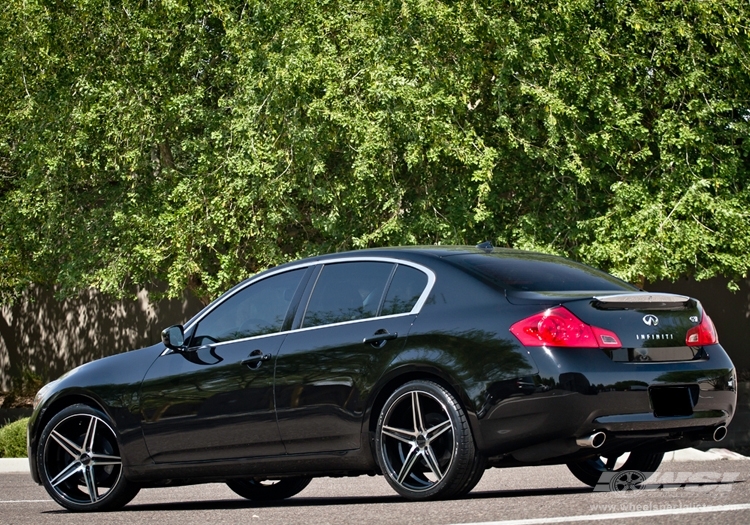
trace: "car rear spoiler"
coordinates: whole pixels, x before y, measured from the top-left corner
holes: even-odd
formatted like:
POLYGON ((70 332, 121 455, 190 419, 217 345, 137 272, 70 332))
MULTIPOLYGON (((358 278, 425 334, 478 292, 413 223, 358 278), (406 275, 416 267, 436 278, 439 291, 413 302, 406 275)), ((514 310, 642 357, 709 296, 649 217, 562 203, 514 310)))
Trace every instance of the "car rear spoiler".
POLYGON ((637 292, 633 293, 599 296, 595 296, 593 306, 602 309, 630 309, 647 310, 651 309, 666 310, 679 310, 689 306, 693 301, 689 297, 676 294, 662 293, 637 292))

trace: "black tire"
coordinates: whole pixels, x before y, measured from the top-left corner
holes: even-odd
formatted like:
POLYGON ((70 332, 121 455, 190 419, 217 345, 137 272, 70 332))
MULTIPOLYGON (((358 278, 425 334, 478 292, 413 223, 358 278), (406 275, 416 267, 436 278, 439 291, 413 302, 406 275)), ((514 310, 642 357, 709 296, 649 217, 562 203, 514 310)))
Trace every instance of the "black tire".
POLYGON ((257 479, 239 480, 233 480, 227 481, 227 485, 232 491, 246 499, 258 501, 269 501, 286 499, 297 494, 306 488, 311 481, 310 477, 291 477, 275 480, 261 480, 257 479))
POLYGON ((466 485, 456 494, 457 498, 465 495, 472 491, 481 480, 485 472, 487 462, 485 457, 477 453, 472 471, 466 485))
POLYGON ((657 470, 663 458, 663 453, 632 452, 625 462, 619 467, 614 466, 618 457, 604 458, 598 457, 574 463, 568 463, 567 466, 573 475, 582 482, 592 487, 596 486, 604 472, 615 472, 638 471, 644 475, 643 480, 647 479, 653 472, 657 470))
POLYGON ((381 411, 376 429, 375 444, 378 463, 389 484, 402 496, 411 500, 422 500, 457 497, 467 493, 480 480, 485 464, 482 457, 478 457, 470 427, 465 413, 457 399, 443 387, 431 381, 417 380, 402 385, 389 397, 381 411))
POLYGON ((86 405, 78 404, 69 407, 56 414, 46 425, 42 434, 37 452, 37 459, 40 477, 45 488, 52 498, 63 507, 73 512, 116 510, 133 500, 140 488, 126 480, 124 473, 117 435, 107 415, 86 405))

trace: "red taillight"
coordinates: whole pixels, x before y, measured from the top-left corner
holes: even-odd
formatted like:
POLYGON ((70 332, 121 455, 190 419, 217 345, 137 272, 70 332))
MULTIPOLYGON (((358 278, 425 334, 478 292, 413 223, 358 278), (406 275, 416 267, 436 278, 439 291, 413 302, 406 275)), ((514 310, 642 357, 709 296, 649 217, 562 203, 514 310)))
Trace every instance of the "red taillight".
POLYGON ((524 346, 549 346, 587 348, 618 348, 622 346, 618 336, 610 331, 588 325, 579 319, 564 307, 560 306, 545 311, 520 321, 511 326, 510 330, 524 346))
POLYGON ((709 316, 704 313, 700 324, 688 330, 686 337, 686 342, 687 346, 703 346, 707 345, 718 344, 718 336, 713 323, 709 316))

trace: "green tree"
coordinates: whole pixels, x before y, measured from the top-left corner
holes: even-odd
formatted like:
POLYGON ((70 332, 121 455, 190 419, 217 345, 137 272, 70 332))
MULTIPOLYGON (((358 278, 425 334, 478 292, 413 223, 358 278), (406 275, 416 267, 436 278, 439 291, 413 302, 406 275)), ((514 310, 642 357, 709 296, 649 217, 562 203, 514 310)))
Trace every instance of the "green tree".
POLYGON ((68 6, 49 0, 9 0, 0 13, 0 289, 7 300, 32 283, 57 284, 63 294, 90 286, 121 296, 136 287, 168 283, 166 295, 179 295, 187 286, 206 301, 248 274, 306 254, 378 245, 428 243, 473 243, 489 239, 497 244, 567 254, 635 282, 693 274, 700 279, 720 274, 739 279, 750 267, 750 144, 750 48, 747 3, 741 0, 466 1, 404 0, 347 1, 125 0, 80 0, 68 6))

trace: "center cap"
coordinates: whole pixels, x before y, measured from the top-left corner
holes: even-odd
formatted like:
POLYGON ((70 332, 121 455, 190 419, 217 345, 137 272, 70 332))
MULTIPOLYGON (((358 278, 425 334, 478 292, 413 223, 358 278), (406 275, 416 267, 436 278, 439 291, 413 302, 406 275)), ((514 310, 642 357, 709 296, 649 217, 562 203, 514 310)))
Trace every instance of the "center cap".
POLYGON ((81 464, 83 464, 85 466, 89 465, 91 462, 92 458, 86 453, 85 453, 81 455, 80 460, 81 464))
POLYGON ((421 434, 417 436, 416 441, 416 442, 420 449, 425 447, 427 443, 427 438, 426 440, 425 436, 421 434))

